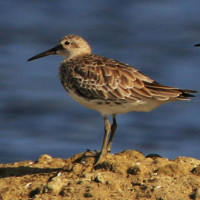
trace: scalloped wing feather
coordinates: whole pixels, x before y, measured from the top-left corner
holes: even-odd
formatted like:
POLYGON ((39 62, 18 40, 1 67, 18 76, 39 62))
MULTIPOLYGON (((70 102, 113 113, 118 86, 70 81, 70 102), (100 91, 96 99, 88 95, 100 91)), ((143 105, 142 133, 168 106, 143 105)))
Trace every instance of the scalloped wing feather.
MULTIPOLYGON (((114 60, 99 56, 95 55, 90 55, 82 57, 71 60, 72 61, 68 60, 63 62, 60 67, 60 77, 62 82, 64 86, 67 90, 70 88, 74 90, 77 94, 89 100, 93 99, 116 100, 125 100, 130 102, 147 99, 152 99, 160 101, 167 101, 179 99, 187 99, 188 96, 181 96, 185 90, 181 90, 177 88, 172 87, 164 86, 156 82, 136 69, 130 66, 114 60)), ((189 89, 186 93, 195 92, 189 89)))

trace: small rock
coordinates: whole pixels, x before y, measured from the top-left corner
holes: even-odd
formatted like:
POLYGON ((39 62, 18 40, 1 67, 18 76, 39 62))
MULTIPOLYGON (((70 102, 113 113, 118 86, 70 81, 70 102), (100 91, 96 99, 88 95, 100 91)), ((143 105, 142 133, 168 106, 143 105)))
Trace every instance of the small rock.
POLYGON ((137 166, 132 166, 134 167, 129 167, 127 171, 128 174, 135 175, 139 175, 140 173, 140 168, 137 166))
POLYGON ((192 169, 191 172, 195 175, 200 176, 200 166, 197 167, 192 169))
POLYGON ((62 187, 63 187, 63 183, 60 177, 54 177, 47 185, 48 189, 52 191, 54 193, 59 193, 62 187))
POLYGON ((121 156, 125 155, 127 159, 134 161, 137 160, 135 161, 145 159, 144 153, 143 155, 141 152, 132 150, 126 150, 116 155, 121 155, 121 156))
POLYGON ((69 188, 64 187, 60 192, 60 195, 64 197, 69 196, 71 195, 69 194, 74 192, 74 188, 72 187, 67 187, 69 188))
POLYGON ((72 171, 76 174, 82 174, 83 168, 82 164, 76 163, 75 163, 72 169, 72 171))
POLYGON ((155 171, 159 174, 164 174, 168 176, 173 176, 174 174, 178 175, 176 174, 181 174, 183 173, 183 169, 179 167, 181 166, 180 165, 174 164, 167 164, 163 166, 158 168, 159 169, 155 171))
POLYGON ((41 155, 36 162, 39 163, 44 163, 42 164, 47 163, 53 160, 53 159, 50 155, 46 154, 42 155, 41 155))
POLYGON ((84 197, 88 197, 86 198, 90 197, 94 197, 93 196, 90 191, 90 189, 87 189, 85 193, 84 192, 84 197))
POLYGON ((92 194, 89 192, 85 192, 84 195, 84 197, 92 197, 92 194))
POLYGON ((92 180, 97 183, 102 183, 103 184, 107 181, 104 176, 100 175, 102 174, 97 174, 97 176, 95 176, 92 180))
POLYGON ((192 194, 189 196, 191 199, 198 200, 200 199, 200 189, 196 188, 197 189, 194 189, 192 194))
POLYGON ((84 181, 80 180, 75 184, 82 184, 83 182, 84 181))
POLYGON ((37 188, 33 190, 29 193, 29 197, 32 198, 36 195, 40 193, 40 188, 37 188))

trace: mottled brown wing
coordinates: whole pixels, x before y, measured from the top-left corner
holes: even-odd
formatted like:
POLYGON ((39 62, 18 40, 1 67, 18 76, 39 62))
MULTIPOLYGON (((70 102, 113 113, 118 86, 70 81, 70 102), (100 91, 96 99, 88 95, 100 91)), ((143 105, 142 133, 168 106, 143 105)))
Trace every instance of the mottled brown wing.
POLYGON ((61 67, 62 72, 60 74, 61 80, 66 79, 63 81, 65 88, 71 85, 74 91, 83 97, 87 99, 94 99, 117 100, 136 101, 143 98, 152 96, 148 89, 144 87, 143 81, 150 83, 154 81, 153 80, 139 72, 134 68, 114 60, 94 55, 84 57, 86 58, 80 60, 76 59, 76 64, 70 63, 71 62, 66 63, 64 68, 61 67), (63 77, 63 74, 68 74, 68 77, 63 77), (63 70, 67 70, 64 73, 63 70))
MULTIPOLYGON (((87 99, 121 100, 124 100, 132 102, 135 101, 148 98, 152 98, 163 101, 180 96, 182 92, 176 88, 163 86, 146 76, 134 68, 130 66, 111 59, 110 59, 95 55, 91 55, 81 59, 81 61, 77 60, 76 64, 70 69, 71 71, 68 75, 67 79, 73 86, 74 91, 81 96, 87 99)), ((67 63, 71 66, 73 64, 67 63)))

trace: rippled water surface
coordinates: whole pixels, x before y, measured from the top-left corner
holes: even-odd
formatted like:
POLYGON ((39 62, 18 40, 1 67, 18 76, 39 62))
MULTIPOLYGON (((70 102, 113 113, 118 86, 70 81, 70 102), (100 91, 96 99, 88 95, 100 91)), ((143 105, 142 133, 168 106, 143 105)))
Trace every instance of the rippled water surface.
MULTIPOLYGON (((1 27, 0 36, 0 163, 12 162, 26 159, 34 160, 42 154, 46 153, 56 157, 67 157, 87 149, 100 149, 103 136, 103 120, 99 113, 85 108, 75 102, 67 95, 58 78, 58 67, 63 58, 55 56, 48 57, 31 62, 25 61, 30 57, 42 51, 53 47, 64 34, 78 34, 85 38, 91 45, 95 53, 131 64, 161 83, 172 86, 200 90, 200 49, 192 46, 200 41, 200 22, 199 1, 174 0, 162 1, 157 0, 149 1, 113 1, 72 0, 64 1, 27 1, 23 0, 15 1, 8 1, 0 2, 0 23, 1 27)), ((179 156, 187 156, 200 158, 200 110, 199 95, 190 102, 184 101, 166 104, 149 113, 130 113, 118 116, 118 128, 113 147, 114 153, 127 149, 136 149, 146 154, 155 153, 171 158, 179 156)))

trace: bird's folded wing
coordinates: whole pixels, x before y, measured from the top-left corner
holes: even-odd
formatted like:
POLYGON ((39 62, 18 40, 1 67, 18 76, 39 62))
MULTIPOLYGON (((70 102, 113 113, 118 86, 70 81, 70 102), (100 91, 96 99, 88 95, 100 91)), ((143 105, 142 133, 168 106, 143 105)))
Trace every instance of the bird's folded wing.
POLYGON ((90 100, 94 99, 115 100, 124 100, 132 102, 133 101, 143 100, 147 98, 151 98, 162 101, 166 101, 170 99, 174 99, 179 98, 181 94, 185 91, 187 94, 193 91, 189 90, 181 90, 177 88, 172 87, 164 86, 156 82, 136 69, 132 67, 114 60, 112 59, 104 58, 96 56, 95 59, 91 60, 87 63, 81 63, 74 68, 73 73, 73 86, 78 94, 83 97, 90 100))

